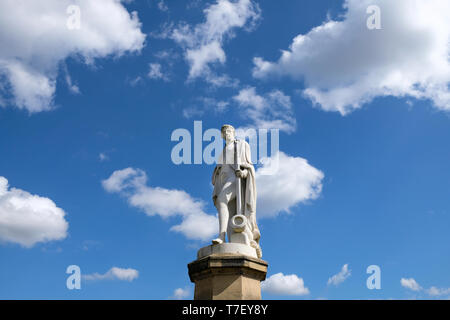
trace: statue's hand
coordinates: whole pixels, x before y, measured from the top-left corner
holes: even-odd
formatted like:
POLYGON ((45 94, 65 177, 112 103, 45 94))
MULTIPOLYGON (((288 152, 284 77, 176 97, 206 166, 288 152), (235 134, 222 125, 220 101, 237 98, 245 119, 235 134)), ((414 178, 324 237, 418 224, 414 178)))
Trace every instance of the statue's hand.
POLYGON ((247 163, 243 163, 239 165, 241 166, 239 167, 247 168, 245 169, 249 169, 253 166, 252 165, 247 163))
POLYGON ((242 170, 236 170, 236 177, 245 179, 246 177, 247 179, 248 174, 248 170, 246 169, 242 170))

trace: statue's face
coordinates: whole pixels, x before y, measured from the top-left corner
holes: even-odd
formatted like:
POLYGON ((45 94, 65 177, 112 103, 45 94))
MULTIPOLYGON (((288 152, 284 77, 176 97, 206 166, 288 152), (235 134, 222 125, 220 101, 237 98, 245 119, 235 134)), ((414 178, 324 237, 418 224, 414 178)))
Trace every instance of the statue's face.
POLYGON ((233 140, 235 136, 234 129, 230 127, 226 127, 223 133, 223 135, 224 139, 228 141, 233 140))

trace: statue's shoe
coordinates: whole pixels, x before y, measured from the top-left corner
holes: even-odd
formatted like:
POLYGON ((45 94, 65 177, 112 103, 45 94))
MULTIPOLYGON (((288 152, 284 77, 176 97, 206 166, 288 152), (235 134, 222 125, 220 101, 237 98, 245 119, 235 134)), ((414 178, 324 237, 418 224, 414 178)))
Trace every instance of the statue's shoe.
POLYGON ((223 240, 219 238, 214 239, 212 240, 212 244, 222 244, 223 242, 223 240))

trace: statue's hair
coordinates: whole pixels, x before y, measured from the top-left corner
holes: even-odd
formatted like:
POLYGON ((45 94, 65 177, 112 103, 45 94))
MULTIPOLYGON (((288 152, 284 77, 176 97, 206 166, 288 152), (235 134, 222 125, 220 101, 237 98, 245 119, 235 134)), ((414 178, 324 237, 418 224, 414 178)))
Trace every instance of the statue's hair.
POLYGON ((228 128, 232 128, 233 132, 235 132, 235 129, 232 125, 228 124, 224 124, 221 128, 221 133, 223 133, 226 129, 226 128, 230 127, 228 128))

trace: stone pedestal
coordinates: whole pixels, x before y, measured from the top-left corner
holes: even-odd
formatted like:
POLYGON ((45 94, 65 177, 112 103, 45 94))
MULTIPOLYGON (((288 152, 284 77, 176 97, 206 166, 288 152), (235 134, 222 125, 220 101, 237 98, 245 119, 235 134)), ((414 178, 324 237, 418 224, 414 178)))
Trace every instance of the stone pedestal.
MULTIPOLYGON (((215 253, 202 257, 188 264, 190 280, 195 283, 195 287, 194 300, 257 300, 261 299, 261 291, 260 282, 266 279, 268 263, 260 259, 239 253, 215 253)), ((220 252, 225 250, 216 250, 220 252)))

